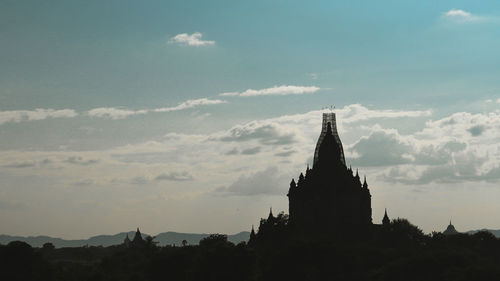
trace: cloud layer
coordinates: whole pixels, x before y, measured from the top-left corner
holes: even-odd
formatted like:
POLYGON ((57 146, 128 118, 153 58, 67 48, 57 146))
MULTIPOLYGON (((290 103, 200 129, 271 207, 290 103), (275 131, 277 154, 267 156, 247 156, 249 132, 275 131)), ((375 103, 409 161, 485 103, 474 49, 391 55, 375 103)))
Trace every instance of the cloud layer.
POLYGON ((202 40, 202 33, 198 32, 194 32, 196 33, 190 34, 184 33, 178 34, 173 37, 169 39, 168 43, 173 44, 183 45, 186 46, 204 46, 215 45, 215 41, 206 40, 202 40))
POLYGON ((309 94, 314 93, 320 90, 320 88, 315 86, 300 86, 284 85, 279 86, 274 86, 270 88, 261 89, 257 90, 252 89, 248 89, 242 92, 231 92, 221 93, 220 96, 234 96, 247 97, 255 96, 278 95, 292 95, 309 94))
POLYGON ((0 111, 0 125, 11 122, 32 121, 39 120, 43 120, 49 118, 69 118, 76 117, 78 114, 72 109, 63 109, 59 110, 51 109, 36 109, 34 110, 24 110, 4 111, 0 111))
POLYGON ((482 16, 474 15, 472 13, 459 9, 452 9, 448 11, 443 13, 442 16, 443 18, 456 22, 464 23, 471 22, 485 21, 487 18, 482 16))
POLYGON ((132 110, 113 107, 104 107, 92 109, 87 112, 87 115, 93 117, 115 119, 122 119, 130 116, 137 115, 141 115, 153 112, 167 112, 183 110, 206 105, 213 105, 227 103, 227 101, 217 99, 213 100, 205 98, 199 99, 194 99, 183 102, 176 106, 172 107, 167 107, 152 109, 132 110))
POLYGON ((131 110, 123 109, 112 107, 100 107, 102 108, 97 108, 89 110, 87 113, 88 116, 102 118, 107 118, 117 120, 117 119, 121 119, 134 115, 146 114, 149 110, 131 110))

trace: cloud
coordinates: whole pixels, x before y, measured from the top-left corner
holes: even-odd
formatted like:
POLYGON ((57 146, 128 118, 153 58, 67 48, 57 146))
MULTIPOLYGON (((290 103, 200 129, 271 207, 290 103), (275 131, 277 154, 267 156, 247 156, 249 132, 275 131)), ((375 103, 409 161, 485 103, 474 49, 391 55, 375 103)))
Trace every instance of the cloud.
POLYGON ((220 96, 235 96, 246 97, 254 96, 277 95, 292 95, 307 94, 311 94, 316 92, 320 90, 320 88, 315 86, 301 86, 284 85, 280 86, 274 86, 274 87, 257 90, 252 89, 248 89, 243 92, 231 92, 221 93, 220 96))
POLYGON ((45 158, 46 159, 38 160, 30 160, 19 162, 10 163, 2 165, 2 167, 11 168, 29 168, 37 166, 42 166, 47 165, 52 163, 52 160, 45 158))
POLYGON ((43 120, 49 118, 70 118, 74 117, 78 115, 73 109, 63 109, 59 110, 49 109, 36 109, 34 110, 24 110, 4 111, 0 111, 0 125, 11 122, 32 121, 39 120, 43 120))
POLYGON ((3 166, 3 167, 10 168, 27 168, 36 166, 36 163, 33 161, 28 161, 24 162, 12 163, 4 165, 3 166))
MULTIPOLYGON (((205 98, 199 99, 194 99, 183 102, 176 106, 172 107, 168 107, 152 109, 132 110, 113 107, 104 107, 92 109, 87 112, 87 115, 92 117, 107 118, 115 120, 124 118, 135 115, 139 115, 146 114, 152 112, 167 112, 183 110, 200 106, 207 105, 211 105, 227 103, 227 101, 217 99, 213 100, 205 98)), ((208 115, 206 113, 204 117, 210 116, 208 115)))
POLYGON ((485 130, 486 129, 485 126, 481 125, 477 125, 468 129, 472 136, 480 136, 485 130))
POLYGON ((432 110, 414 111, 409 111, 387 110, 372 110, 365 107, 360 104, 352 104, 343 107, 343 108, 336 110, 339 121, 343 123, 350 123, 368 120, 378 118, 400 118, 407 117, 411 118, 432 116, 432 110))
POLYGON ((292 150, 288 150, 290 151, 285 151, 273 154, 276 156, 281 157, 288 157, 297 152, 298 151, 292 150))
POLYGON ((203 105, 211 105, 222 104, 227 103, 227 101, 221 100, 215 99, 217 100, 211 100, 206 98, 203 98, 199 99, 194 99, 185 101, 174 107, 159 108, 152 110, 155 112, 166 112, 182 110, 191 108, 203 105))
POLYGON ((230 150, 225 153, 225 155, 235 155, 239 154, 239 150, 236 148, 234 148, 230 150))
POLYGON ((259 147, 255 147, 251 148, 245 149, 241 151, 241 154, 246 155, 251 155, 258 154, 261 150, 261 148, 259 147))
POLYGON ((248 175, 239 177, 234 183, 227 187, 221 187, 216 189, 215 192, 220 193, 224 195, 237 196, 273 195, 281 194, 282 195, 286 194, 287 182, 287 178, 279 175, 278 167, 273 167, 248 175))
POLYGON ((443 18, 456 22, 464 23, 468 22, 472 22, 483 21, 487 19, 486 17, 474 15, 469 12, 459 9, 452 9, 448 11, 443 13, 442 16, 443 18))
POLYGON ((182 171, 184 172, 177 172, 163 173, 159 175, 155 178, 155 180, 160 181, 164 180, 175 181, 188 181, 193 180, 193 176, 186 171, 182 171))
POLYGON ((100 107, 102 108, 97 108, 89 110, 87 113, 87 115, 92 117, 107 118, 115 120, 120 119, 122 119, 132 115, 145 114, 149 111, 145 110, 131 110, 123 109, 112 107, 100 107))
POLYGON ((94 182, 92 179, 83 179, 72 183, 73 185, 78 186, 89 186, 95 183, 94 182))
POLYGON ((401 139, 396 132, 379 130, 374 132, 367 137, 363 137, 352 145, 351 149, 355 155, 359 155, 358 157, 351 159, 352 164, 359 166, 359 165, 366 166, 380 166, 395 165, 409 163, 411 160, 408 155, 411 151, 412 147, 401 139))
POLYGON ((147 184, 149 181, 146 177, 142 176, 139 176, 132 178, 130 181, 131 184, 135 184, 140 185, 147 184))
POLYGON ((187 46, 204 46, 215 45, 216 41, 202 40, 202 33, 198 32, 196 32, 190 35, 186 33, 184 33, 178 34, 173 37, 169 39, 168 43, 173 44, 175 44, 187 46))
POLYGON ((84 159, 80 156, 70 156, 72 157, 68 157, 64 162, 72 164, 85 166, 99 163, 99 160, 97 159, 84 159))
POLYGON ((255 121, 242 125, 238 125, 223 133, 215 139, 223 141, 243 142, 253 140, 258 140, 261 144, 268 145, 282 145, 291 144, 296 142, 296 136, 297 132, 293 129, 289 128, 288 129, 275 122, 263 121, 255 121))
POLYGON ((379 178, 384 181, 408 184, 448 183, 463 182, 478 182, 482 181, 493 182, 500 180, 500 147, 499 143, 500 135, 496 132, 500 131, 500 111, 476 114, 461 112, 433 121, 428 121, 421 130, 407 135, 402 135, 395 129, 384 129, 379 125, 373 126, 371 134, 361 138, 351 145, 344 146, 352 157, 348 160, 360 166, 369 166, 374 167, 383 172, 379 178))

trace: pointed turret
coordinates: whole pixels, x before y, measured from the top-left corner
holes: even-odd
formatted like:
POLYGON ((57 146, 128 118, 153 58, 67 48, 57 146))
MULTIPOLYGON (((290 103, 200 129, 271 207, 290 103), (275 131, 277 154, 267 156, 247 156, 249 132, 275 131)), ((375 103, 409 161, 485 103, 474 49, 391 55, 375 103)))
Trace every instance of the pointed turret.
POLYGON ((387 210, 385 208, 384 218, 383 216, 382 224, 384 225, 388 225, 390 224, 390 220, 387 214, 387 210))
POLYGON ((305 179, 306 179, 310 178, 311 174, 311 170, 309 166, 309 164, 307 164, 306 172, 305 175, 305 179))
POLYGON ((359 183, 359 186, 363 185, 361 183, 361 182, 359 174, 358 169, 356 169, 356 173, 355 178, 356 183, 359 183))
POLYGON ((272 207, 270 207, 270 212, 268 216, 268 221, 273 221, 275 217, 273 215, 272 211, 272 207))
POLYGON ((287 196, 294 196, 294 195, 297 191, 297 184, 296 184, 294 179, 292 177, 292 181, 290 182, 290 186, 288 191, 287 196))
POLYGON ((252 227, 249 239, 248 244, 252 244, 255 243, 256 238, 256 234, 254 230, 254 225, 252 225, 252 227))
POLYGON ((299 176, 299 178, 297 184, 299 187, 303 185, 304 184, 304 180, 305 178, 302 172, 299 176))
POLYGON ((366 189, 368 188, 368 185, 366 180, 366 176, 364 176, 363 188, 366 189))

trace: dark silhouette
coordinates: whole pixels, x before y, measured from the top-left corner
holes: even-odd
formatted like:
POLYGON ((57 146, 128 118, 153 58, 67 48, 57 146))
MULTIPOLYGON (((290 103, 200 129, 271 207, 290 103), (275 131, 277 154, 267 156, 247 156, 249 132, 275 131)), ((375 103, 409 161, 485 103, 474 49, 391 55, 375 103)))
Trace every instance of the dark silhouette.
POLYGON ((383 215, 382 225, 384 225, 385 226, 390 224, 390 220, 387 214, 387 209, 385 209, 384 216, 383 215))
POLYGON ((323 128, 317 143, 314 158, 314 164, 312 168, 307 167, 305 175, 301 173, 296 183, 292 178, 288 194, 290 225, 298 231, 307 233, 326 232, 337 234, 347 230, 353 232, 366 231, 372 223, 371 197, 366 178, 362 184, 357 170, 355 175, 350 167, 346 167, 344 157, 342 145, 336 129, 335 113, 323 113, 323 128))
POLYGON ((450 235, 457 234, 459 233, 452 224, 450 219, 450 222, 445 231, 443 231, 443 234, 446 235, 450 235))
POLYGON ((371 197, 366 178, 361 182, 358 171, 354 174, 352 168, 346 166, 344 156, 343 147, 337 132, 335 113, 324 113, 322 129, 315 149, 313 167, 307 166, 305 175, 301 173, 297 181, 292 179, 288 193, 289 205, 289 216, 284 220, 276 220, 271 210, 267 219, 261 221, 256 238, 251 240, 271 240, 261 236, 287 232, 289 236, 302 237, 308 240, 330 238, 345 238, 371 231, 372 223, 371 197))

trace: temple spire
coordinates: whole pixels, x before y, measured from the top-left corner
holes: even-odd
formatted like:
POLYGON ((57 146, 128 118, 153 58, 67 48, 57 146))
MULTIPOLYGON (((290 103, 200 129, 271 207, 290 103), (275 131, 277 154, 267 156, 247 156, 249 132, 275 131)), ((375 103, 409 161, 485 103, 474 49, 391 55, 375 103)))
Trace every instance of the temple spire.
POLYGON ((385 211, 384 216, 382 222, 383 225, 388 225, 390 222, 390 220, 387 214, 387 210, 385 207, 385 211))
POLYGON ((333 140, 332 144, 336 146, 339 154, 335 157, 339 157, 340 162, 345 166, 345 161, 343 148, 337 130, 335 113, 331 112, 329 113, 323 113, 322 130, 320 135, 318 139, 315 151, 313 163, 313 168, 315 167, 319 160, 320 147, 324 140, 327 135, 332 136, 333 140))

